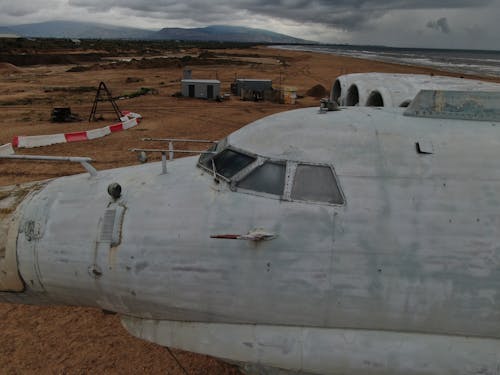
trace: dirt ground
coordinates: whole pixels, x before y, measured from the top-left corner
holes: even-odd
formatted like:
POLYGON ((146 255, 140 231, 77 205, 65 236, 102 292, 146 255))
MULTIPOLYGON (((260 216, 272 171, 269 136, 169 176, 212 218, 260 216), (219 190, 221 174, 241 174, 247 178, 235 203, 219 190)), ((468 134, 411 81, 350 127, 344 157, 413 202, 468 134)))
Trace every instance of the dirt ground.
MULTIPOLYGON (((271 114, 295 108, 319 105, 318 99, 304 95, 309 90, 319 84, 329 90, 336 77, 340 74, 375 71, 382 72, 439 74, 437 70, 391 64, 323 54, 285 51, 267 48, 215 51, 209 65, 197 64, 192 66, 193 78, 218 79, 222 81, 222 93, 230 92, 230 84, 235 77, 272 79, 275 87, 280 85, 296 87, 301 97, 296 105, 241 101, 234 97, 221 103, 194 99, 176 98, 171 95, 179 91, 183 68, 173 63, 158 68, 156 64, 119 64, 114 67, 94 66, 91 71, 67 72, 73 65, 52 65, 20 67, 0 62, 0 144, 11 142, 13 136, 50 134, 84 130, 106 126, 115 122, 104 102, 98 107, 106 120, 90 123, 86 121, 96 92, 91 90, 103 80, 117 97, 134 92, 143 87, 153 88, 157 94, 116 101, 121 109, 140 113, 144 119, 137 127, 96 140, 31 149, 18 149, 16 153, 29 154, 91 157, 97 170, 137 164, 136 155, 128 150, 135 147, 164 148, 163 144, 140 141, 145 137, 208 139, 219 139, 250 122, 271 114), (80 122, 57 124, 49 122, 51 108, 68 106, 85 120, 80 122)), ((121 327, 118 316, 106 314, 99 310, 73 307, 43 307, 0 304, 0 370, 1 374, 34 373, 79 374, 84 373, 129 374, 143 373, 154 374, 185 374, 165 348, 133 338, 121 327)), ((4 161, 0 162, 0 186, 50 178, 84 172, 79 164, 17 161, 4 161)), ((215 359, 173 349, 174 354, 190 374, 238 374, 237 369, 215 359)))

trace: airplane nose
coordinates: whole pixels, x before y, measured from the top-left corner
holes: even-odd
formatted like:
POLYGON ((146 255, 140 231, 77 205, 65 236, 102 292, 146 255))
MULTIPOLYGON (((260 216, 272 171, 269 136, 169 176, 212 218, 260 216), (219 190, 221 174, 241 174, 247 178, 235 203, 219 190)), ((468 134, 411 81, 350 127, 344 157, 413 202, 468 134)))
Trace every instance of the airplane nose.
POLYGON ((0 187, 0 292, 22 292, 24 289, 24 283, 19 275, 16 244, 17 246, 17 238, 20 228, 20 207, 27 196, 41 187, 44 183, 28 183, 26 184, 0 187))

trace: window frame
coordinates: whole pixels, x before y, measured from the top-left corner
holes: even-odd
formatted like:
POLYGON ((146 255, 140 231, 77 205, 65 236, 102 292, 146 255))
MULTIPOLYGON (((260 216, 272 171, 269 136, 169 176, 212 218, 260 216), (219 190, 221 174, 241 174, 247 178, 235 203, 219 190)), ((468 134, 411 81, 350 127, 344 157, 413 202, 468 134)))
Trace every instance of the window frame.
MULTIPOLYGON (((231 146, 227 146, 227 139, 225 139, 218 143, 214 154, 206 160, 211 163, 216 156, 227 150, 228 150, 254 158, 255 160, 238 172, 231 177, 226 177, 215 171, 215 178, 225 181, 230 184, 234 181, 236 177, 240 175, 244 171, 249 169, 253 169, 253 167, 258 161, 260 157, 253 153, 231 146)), ((200 162, 201 155, 197 162, 197 166, 213 175, 215 170, 206 166, 200 162)))
POLYGON ((294 202, 298 202, 310 204, 321 205, 325 205, 338 207, 346 205, 346 199, 339 179, 335 169, 332 164, 324 163, 317 163, 298 161, 287 161, 287 167, 285 189, 283 200, 294 202), (321 167, 325 167, 329 168, 332 173, 333 179, 336 184, 338 190, 342 201, 341 203, 332 203, 324 201, 303 200, 297 199, 292 198, 291 196, 293 185, 295 181, 297 169, 298 165, 314 166, 321 167))
POLYGON ((284 193, 279 195, 258 191, 244 188, 237 186, 239 182, 244 179, 254 171, 263 165, 267 163, 281 164, 285 166, 285 175, 283 193, 286 187, 287 181, 287 174, 286 174, 288 162, 286 160, 260 157, 259 156, 257 161, 249 166, 238 173, 232 181, 230 186, 232 191, 236 191, 248 194, 260 196, 275 199, 283 200, 284 193))
MULTIPOLYGON (((302 161, 288 160, 260 156, 233 146, 228 145, 226 138, 217 144, 216 151, 208 160, 212 161, 217 155, 226 150, 230 150, 239 153, 255 158, 255 160, 235 174, 230 179, 216 172, 216 177, 221 180, 227 182, 231 191, 285 201, 300 203, 305 203, 315 205, 340 207, 346 205, 346 198, 341 185, 340 181, 333 165, 328 163, 319 163, 302 161), (292 199, 291 194, 296 175, 298 165, 325 167, 329 168, 332 174, 342 201, 341 203, 332 203, 324 201, 319 201, 292 199), (255 170, 266 163, 285 164, 285 177, 283 194, 277 195, 238 187, 237 184, 255 170)), ((197 166, 213 175, 213 170, 202 164, 198 158, 197 166)))
POLYGON ((253 195, 274 199, 278 199, 284 201, 302 203, 325 206, 325 205, 338 207, 346 205, 346 199, 336 171, 332 164, 324 163, 317 163, 269 158, 259 156, 256 162, 253 163, 235 175, 230 183, 231 190, 253 195), (295 180, 297 168, 298 165, 325 167, 329 168, 332 173, 335 184, 336 183, 342 202, 340 203, 332 203, 324 201, 319 201, 292 199, 291 195, 293 184, 295 180), (242 188, 237 186, 238 182, 243 179, 257 168, 268 162, 278 164, 282 163, 286 165, 284 187, 282 195, 276 195, 242 188))

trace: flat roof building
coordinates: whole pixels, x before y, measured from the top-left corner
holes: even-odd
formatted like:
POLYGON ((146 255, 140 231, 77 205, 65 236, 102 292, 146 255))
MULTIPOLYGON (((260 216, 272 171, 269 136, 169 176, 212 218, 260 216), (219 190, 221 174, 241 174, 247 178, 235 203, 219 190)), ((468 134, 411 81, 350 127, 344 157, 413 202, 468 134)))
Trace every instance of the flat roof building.
POLYGON ((236 79, 233 85, 233 93, 239 96, 242 96, 242 93, 254 92, 263 98, 265 90, 272 90, 272 80, 266 79, 236 79))
POLYGON ((215 99, 220 96, 220 86, 221 82, 219 80, 197 79, 182 79, 181 82, 181 88, 182 96, 187 97, 209 99, 215 99))

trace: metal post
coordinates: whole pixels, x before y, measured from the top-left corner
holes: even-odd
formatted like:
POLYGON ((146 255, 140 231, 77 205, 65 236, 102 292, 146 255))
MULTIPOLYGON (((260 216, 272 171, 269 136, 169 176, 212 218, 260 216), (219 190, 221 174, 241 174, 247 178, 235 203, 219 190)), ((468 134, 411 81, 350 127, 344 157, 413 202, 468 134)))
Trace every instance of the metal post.
POLYGON ((89 174, 93 177, 97 175, 97 170, 90 164, 86 161, 81 161, 80 164, 86 169, 89 174))
POLYGON ((97 176, 97 170, 91 165, 92 159, 87 157, 72 157, 56 156, 34 155, 26 155, 12 154, 10 155, 0 155, 0 159, 28 160, 49 161, 64 161, 69 162, 80 163, 87 171, 91 176, 97 176))
POLYGON ((162 174, 166 174, 167 172, 167 164, 166 153, 164 152, 161 153, 162 157, 162 174))
POLYGON ((169 160, 173 160, 174 158, 174 150, 173 143, 174 142, 170 141, 168 147, 169 145, 169 160))

